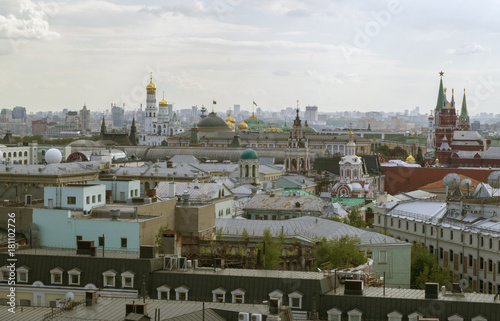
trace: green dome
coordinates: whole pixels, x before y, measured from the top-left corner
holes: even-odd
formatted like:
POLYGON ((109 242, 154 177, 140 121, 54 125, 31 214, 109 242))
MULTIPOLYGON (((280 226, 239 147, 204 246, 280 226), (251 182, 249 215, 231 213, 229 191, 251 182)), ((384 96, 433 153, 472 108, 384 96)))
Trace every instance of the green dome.
POLYGON ((201 129, 211 130, 215 130, 230 131, 231 129, 227 123, 221 118, 217 116, 215 112, 211 112, 210 114, 198 122, 198 127, 201 129))
POLYGON ((258 159, 258 156, 256 152, 252 149, 247 149, 243 151, 240 157, 240 159, 258 159))

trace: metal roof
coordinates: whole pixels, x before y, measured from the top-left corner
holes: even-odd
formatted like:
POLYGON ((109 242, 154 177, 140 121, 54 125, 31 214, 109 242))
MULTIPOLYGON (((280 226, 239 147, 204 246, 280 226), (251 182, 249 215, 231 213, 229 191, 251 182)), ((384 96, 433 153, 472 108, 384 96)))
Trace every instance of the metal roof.
POLYGON ((265 229, 269 229, 273 235, 279 235, 282 233, 286 235, 298 235, 305 236, 311 240, 324 237, 328 239, 334 239, 346 235, 358 237, 362 245, 377 244, 408 244, 395 238, 391 237, 364 229, 360 229, 346 224, 326 219, 305 216, 303 217, 284 220, 246 220, 216 219, 216 229, 222 228, 223 235, 241 235, 245 228, 250 236, 262 236, 265 229))
POLYGON ((259 210, 257 209, 266 210, 276 210, 299 211, 303 212, 306 211, 322 212, 324 208, 331 204, 315 196, 293 196, 275 195, 273 196, 265 194, 258 194, 251 199, 245 207, 246 210, 259 210))

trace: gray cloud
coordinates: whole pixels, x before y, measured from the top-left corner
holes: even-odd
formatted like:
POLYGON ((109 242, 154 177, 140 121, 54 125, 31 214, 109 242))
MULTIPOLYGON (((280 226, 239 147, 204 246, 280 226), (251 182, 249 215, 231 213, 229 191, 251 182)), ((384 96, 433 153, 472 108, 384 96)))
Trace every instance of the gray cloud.
POLYGON ((484 53, 490 52, 491 50, 490 48, 482 46, 474 42, 475 43, 463 44, 460 48, 456 49, 447 49, 446 53, 454 55, 470 55, 484 53))

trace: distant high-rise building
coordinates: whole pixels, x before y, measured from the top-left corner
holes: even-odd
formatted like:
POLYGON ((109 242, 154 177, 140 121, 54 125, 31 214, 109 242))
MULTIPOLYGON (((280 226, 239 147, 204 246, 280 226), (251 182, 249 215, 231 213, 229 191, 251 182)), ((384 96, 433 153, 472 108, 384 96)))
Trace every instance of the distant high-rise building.
POLYGON ((198 109, 197 104, 196 106, 192 106, 192 112, 191 116, 194 118, 196 118, 198 115, 198 109))
POLYGON ((316 106, 306 106, 306 109, 304 117, 306 121, 311 122, 317 122, 318 120, 318 107, 316 106))
POLYGON ((471 124, 471 130, 474 131, 479 131, 481 128, 480 122, 478 120, 474 120, 471 124))
POLYGON ((113 123, 113 127, 123 127, 123 120, 124 112, 123 108, 113 105, 111 109, 113 123))
POLYGON ((11 122, 12 120, 12 110, 3 108, 5 109, 3 109, 1 110, 0 115, 0 122, 11 122))
POLYGON ((236 114, 237 116, 240 112, 241 108, 239 104, 234 104, 233 108, 235 116, 236 114))
POLYGON ((85 131, 90 130, 90 110, 87 110, 87 108, 85 104, 84 105, 83 107, 80 111, 80 123, 81 129, 85 131))
POLYGON ((169 103, 168 106, 168 115, 171 120, 172 118, 174 113, 173 108, 173 104, 169 103))
POLYGON ((12 120, 15 122, 26 122, 26 120, 27 116, 25 107, 17 106, 13 108, 12 115, 12 120))

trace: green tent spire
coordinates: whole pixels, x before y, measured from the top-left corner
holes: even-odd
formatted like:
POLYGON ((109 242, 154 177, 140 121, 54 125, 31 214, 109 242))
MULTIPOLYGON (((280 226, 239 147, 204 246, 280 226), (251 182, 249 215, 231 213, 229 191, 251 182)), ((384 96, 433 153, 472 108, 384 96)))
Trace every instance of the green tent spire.
POLYGON ((438 93, 438 98, 437 102, 436 109, 442 109, 442 108, 444 104, 444 91, 443 86, 442 77, 444 73, 444 72, 440 71, 442 72, 439 73, 441 78, 440 81, 440 85, 438 93))
POLYGON ((465 90, 464 88, 464 92, 462 105, 460 117, 463 118, 468 117, 468 114, 466 100, 465 90))

